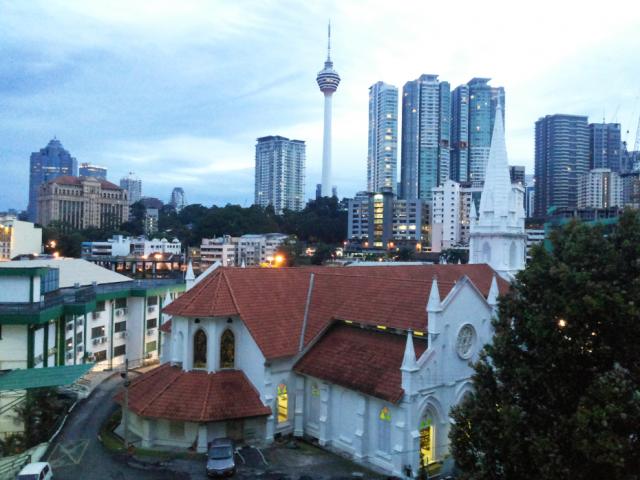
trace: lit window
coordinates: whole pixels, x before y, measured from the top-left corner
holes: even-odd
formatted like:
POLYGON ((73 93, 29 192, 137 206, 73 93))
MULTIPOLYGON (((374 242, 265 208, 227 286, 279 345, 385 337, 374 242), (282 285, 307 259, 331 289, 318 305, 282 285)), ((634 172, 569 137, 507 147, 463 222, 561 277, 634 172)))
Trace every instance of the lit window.
POLYGON ((388 407, 384 406, 381 410, 379 415, 378 428, 378 449, 383 452, 387 453, 390 452, 391 434, 391 413, 388 407))
POLYGON ((434 429, 431 418, 427 418, 420 422, 420 460, 421 466, 427 466, 435 460, 435 454, 433 446, 434 438, 434 429))
POLYGON ((278 423, 285 423, 288 419, 288 397, 287 388, 286 384, 278 384, 277 391, 277 399, 278 423))

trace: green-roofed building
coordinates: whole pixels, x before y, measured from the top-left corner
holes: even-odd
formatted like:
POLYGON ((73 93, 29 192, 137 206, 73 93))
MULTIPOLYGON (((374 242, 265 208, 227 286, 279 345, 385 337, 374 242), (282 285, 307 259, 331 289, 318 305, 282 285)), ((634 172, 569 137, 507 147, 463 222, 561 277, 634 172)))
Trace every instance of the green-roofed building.
MULTIPOLYGON (((132 365, 157 361, 161 352, 161 333, 159 329, 162 320, 160 312, 164 304, 184 291, 185 284, 183 279, 163 279, 135 280, 81 259, 41 259, 0 263, 0 386, 7 381, 7 372, 18 369, 34 369, 92 364, 93 369, 104 370, 122 365, 127 357, 132 365)), ((0 413, 0 437, 21 429, 0 413)), ((0 389, 0 412, 6 411, 7 395, 0 389)), ((15 390, 9 397, 15 399, 15 390)), ((34 374, 20 373, 29 377, 34 374)))

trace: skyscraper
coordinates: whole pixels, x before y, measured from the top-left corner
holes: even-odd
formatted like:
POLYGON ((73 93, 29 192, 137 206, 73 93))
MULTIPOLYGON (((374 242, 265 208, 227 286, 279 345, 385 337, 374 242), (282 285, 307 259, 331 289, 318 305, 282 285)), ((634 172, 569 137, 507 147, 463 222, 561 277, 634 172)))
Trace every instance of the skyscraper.
POLYGON ((449 178, 451 102, 450 87, 448 82, 440 82, 437 75, 422 75, 417 79, 406 83, 403 88, 402 119, 401 183, 402 187, 401 196, 406 199, 421 198, 431 203, 432 195, 432 188, 443 183, 449 178))
POLYGON ((535 217, 545 217, 549 208, 575 208, 577 204, 577 196, 578 176, 589 172, 589 133, 588 120, 586 116, 556 114, 546 116, 538 120, 535 125, 535 217))
POLYGON ((304 206, 305 172, 306 146, 304 141, 294 140, 279 136, 265 136, 257 139, 255 159, 255 204, 264 207, 272 205, 278 215, 285 209, 300 211, 304 206))
POLYGON ((502 121, 504 125, 505 99, 504 87, 491 87, 488 83, 491 79, 475 77, 468 82, 469 96, 469 180, 475 186, 482 186, 484 182, 485 172, 490 150, 497 106, 501 106, 502 121))
POLYGON ((457 182, 467 182, 469 179, 469 166, 468 162, 469 152, 469 89, 468 85, 462 84, 452 91, 451 99, 451 113, 452 117, 451 128, 451 179, 457 182))
POLYGON ((30 159, 30 173, 29 194, 28 217, 31 222, 37 221, 38 201, 38 194, 40 185, 59 176, 77 175, 77 162, 75 158, 70 155, 68 151, 64 149, 60 141, 54 137, 46 147, 37 152, 32 153, 30 159))
POLYGON ((509 170, 511 182, 519 184, 524 187, 525 185, 525 166, 509 166, 509 170))
POLYGON ((81 163, 79 170, 79 176, 91 177, 106 180, 107 174, 107 169, 104 167, 94 165, 87 163, 81 163))
POLYGON ((140 201, 142 197, 141 180, 135 176, 133 172, 129 172, 129 176, 121 178, 120 183, 120 187, 128 191, 128 197, 129 205, 140 201))
POLYGON ((398 91, 396 87, 382 82, 378 82, 369 88, 369 131, 368 135, 367 184, 368 192, 381 192, 383 188, 391 188, 395 194, 397 179, 397 133, 398 111, 398 91))
POLYGON ((340 78, 337 72, 333 68, 333 63, 330 56, 331 45, 330 42, 331 30, 329 23, 328 30, 328 52, 324 67, 317 75, 317 83, 321 91, 324 95, 324 126, 323 149, 322 180, 322 196, 330 196, 331 188, 331 139, 332 117, 332 95, 337 89, 340 82, 340 78))
POLYGON ((181 211, 186 205, 184 189, 180 187, 175 187, 172 191, 170 200, 169 204, 174 207, 177 212, 181 211))
POLYGON ((610 169, 614 172, 620 172, 621 168, 621 149, 622 145, 621 138, 621 127, 619 123, 593 123, 589 125, 590 147, 590 169, 602 169, 600 168, 610 169))

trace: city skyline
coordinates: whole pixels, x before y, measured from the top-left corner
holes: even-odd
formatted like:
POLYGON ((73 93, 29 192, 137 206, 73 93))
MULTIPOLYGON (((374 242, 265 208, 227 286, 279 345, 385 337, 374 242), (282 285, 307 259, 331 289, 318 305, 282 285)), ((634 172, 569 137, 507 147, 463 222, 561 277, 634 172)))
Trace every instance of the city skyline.
MULTIPOLYGON (((504 86, 508 100, 506 127, 512 162, 533 171, 535 120, 551 113, 588 115, 591 122, 605 121, 622 123, 622 139, 634 142, 639 106, 632 57, 640 41, 632 33, 640 14, 614 5, 604 13, 581 15, 581 23, 569 22, 571 8, 555 5, 555 17, 544 20, 548 33, 543 40, 533 31, 545 8, 537 8, 517 14, 532 21, 517 25, 500 22, 493 8, 479 14, 478 26, 493 20, 499 27, 479 38, 476 20, 461 20, 466 39, 437 49, 428 46, 429 35, 443 36, 451 26, 437 24, 438 15, 428 14, 425 6, 398 12, 386 4, 370 9, 351 3, 328 3, 282 8, 282 3, 253 3, 209 5, 198 2, 153 6, 133 2, 121 11, 99 3, 88 5, 60 2, 3 5, 0 25, 6 33, 0 41, 0 47, 10 61, 0 68, 6 115, 1 119, 4 136, 0 160, 12 180, 0 198, 0 209, 27 207, 28 157, 56 135, 78 161, 106 166, 114 180, 133 169, 145 182, 145 194, 165 198, 176 183, 188 188, 191 203, 253 203, 253 139, 274 132, 308 142, 306 198, 313 198, 313 188, 320 179, 322 151, 322 108, 314 81, 319 62, 326 54, 326 19, 332 17, 333 57, 343 79, 333 111, 333 182, 343 196, 351 196, 366 185, 368 87, 378 81, 400 86, 424 73, 435 73, 455 87, 476 76, 492 77, 492 85, 504 86), (369 32, 388 21, 389 33, 382 38, 369 32), (561 39, 585 32, 579 45, 561 39)), ((500 15, 515 15, 515 7, 504 3, 500 15)))

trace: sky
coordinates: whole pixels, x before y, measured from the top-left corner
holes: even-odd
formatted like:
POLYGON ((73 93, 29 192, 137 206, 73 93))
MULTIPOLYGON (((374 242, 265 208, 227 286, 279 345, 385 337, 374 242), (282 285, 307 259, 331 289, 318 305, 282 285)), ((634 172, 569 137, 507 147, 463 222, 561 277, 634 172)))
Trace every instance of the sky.
POLYGON ((183 186, 188 203, 249 205, 253 202, 255 138, 276 134, 307 141, 306 192, 312 198, 321 175, 323 98, 314 80, 326 57, 326 24, 332 22, 332 60, 343 81, 333 99, 333 180, 341 197, 366 189, 368 87, 381 79, 398 87, 424 73, 437 74, 454 88, 474 77, 492 77, 491 85, 505 87, 506 135, 510 165, 525 165, 528 173, 533 173, 534 123, 542 115, 560 113, 588 115, 591 121, 621 122, 623 137, 633 143, 640 114, 640 8, 631 1, 569 1, 495 1, 473 2, 317 0, 312 1, 238 0, 120 1, 0 0, 0 209, 27 207, 29 155, 45 146, 55 135, 77 160, 108 167, 108 179, 115 183, 131 171, 143 180, 143 195, 168 200, 173 186, 183 186))

